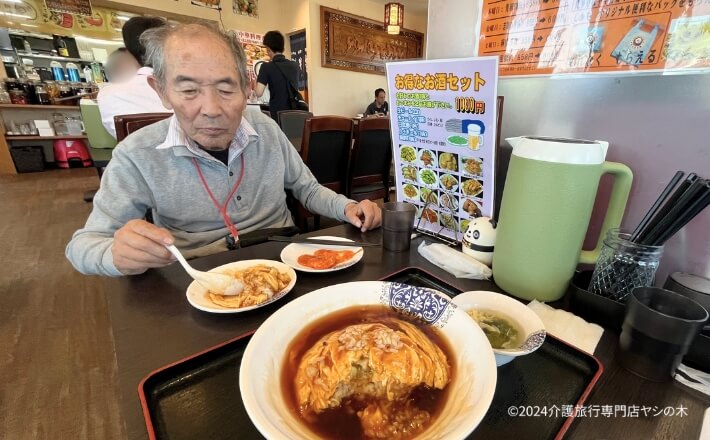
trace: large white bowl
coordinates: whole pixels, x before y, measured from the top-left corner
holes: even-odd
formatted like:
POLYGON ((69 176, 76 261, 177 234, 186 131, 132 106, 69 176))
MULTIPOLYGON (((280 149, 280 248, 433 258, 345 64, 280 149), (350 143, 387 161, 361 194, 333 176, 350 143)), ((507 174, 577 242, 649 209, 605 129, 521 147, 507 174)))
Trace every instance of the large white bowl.
POLYGON ((277 311, 260 326, 251 339, 245 351, 241 365, 239 381, 242 396, 248 415, 261 434, 271 440, 281 439, 314 438, 313 434, 303 422, 297 419, 288 407, 280 385, 281 371, 287 348, 295 336, 308 324, 334 312, 351 306, 386 304, 394 308, 416 314, 438 328, 448 341, 455 358, 450 360, 455 370, 453 381, 449 385, 448 397, 440 414, 428 429, 419 435, 420 439, 463 439, 473 431, 486 414, 494 395, 497 377, 494 355, 485 335, 471 318, 442 294, 430 289, 418 288, 396 283, 367 281, 341 284, 319 289, 294 300, 277 311))
MULTIPOLYGON (((472 291, 459 294, 452 301, 465 311, 484 309, 502 313, 514 320, 520 325, 525 336, 525 340, 520 347, 513 349, 493 349, 497 366, 507 364, 516 357, 531 353, 538 349, 544 342, 546 335, 544 324, 534 311, 519 301, 506 295, 488 291, 472 291)), ((472 322, 476 322, 468 315, 472 322)))

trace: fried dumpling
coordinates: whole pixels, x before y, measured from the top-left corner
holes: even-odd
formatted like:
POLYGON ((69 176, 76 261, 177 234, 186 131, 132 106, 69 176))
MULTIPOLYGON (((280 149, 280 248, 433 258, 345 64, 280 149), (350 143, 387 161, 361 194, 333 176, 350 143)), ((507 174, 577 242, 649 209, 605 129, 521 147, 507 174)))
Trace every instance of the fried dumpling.
POLYGON ((450 380, 450 368, 446 357, 442 350, 414 325, 398 319, 391 319, 384 323, 372 323, 351 325, 323 336, 302 357, 296 373, 295 383, 296 395, 302 414, 320 413, 330 408, 338 407, 344 399, 355 396, 364 397, 383 402, 400 400, 407 397, 412 390, 420 386, 442 390, 450 380))

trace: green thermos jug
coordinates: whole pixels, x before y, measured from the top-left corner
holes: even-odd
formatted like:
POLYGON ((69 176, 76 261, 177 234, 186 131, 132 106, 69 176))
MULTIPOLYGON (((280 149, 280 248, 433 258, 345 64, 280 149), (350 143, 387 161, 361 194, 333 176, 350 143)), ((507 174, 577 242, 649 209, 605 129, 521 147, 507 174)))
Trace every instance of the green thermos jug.
POLYGON ((540 137, 519 137, 506 139, 513 147, 500 209, 492 265, 494 281, 501 288, 513 296, 528 300, 555 301, 563 296, 578 264, 596 262, 607 230, 620 225, 633 178, 631 170, 624 164, 605 161, 608 142, 540 137), (614 184, 596 249, 587 251, 582 250, 601 176, 608 173, 614 176, 614 184))

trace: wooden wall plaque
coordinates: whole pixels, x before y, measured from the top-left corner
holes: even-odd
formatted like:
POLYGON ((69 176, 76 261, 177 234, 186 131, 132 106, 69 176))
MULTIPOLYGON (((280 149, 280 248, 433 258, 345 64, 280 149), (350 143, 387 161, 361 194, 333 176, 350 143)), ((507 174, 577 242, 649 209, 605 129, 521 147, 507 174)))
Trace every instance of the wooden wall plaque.
POLYGON ((382 23, 333 9, 321 6, 321 44, 322 52, 321 63, 322 67, 385 75, 385 62, 393 60, 418 59, 423 57, 423 43, 424 35, 419 32, 403 29, 399 35, 393 35, 387 34, 382 23))

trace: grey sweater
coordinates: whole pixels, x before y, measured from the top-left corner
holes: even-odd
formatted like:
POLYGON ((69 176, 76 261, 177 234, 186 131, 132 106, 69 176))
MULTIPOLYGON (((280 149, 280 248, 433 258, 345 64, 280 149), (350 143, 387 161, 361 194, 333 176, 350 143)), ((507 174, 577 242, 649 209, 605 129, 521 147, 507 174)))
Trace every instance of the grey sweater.
MULTIPOLYGON (((77 270, 85 274, 122 275, 113 264, 112 247, 114 233, 131 219, 142 219, 148 211, 152 211, 155 224, 170 231, 175 238, 175 245, 189 257, 202 256, 226 250, 225 237, 229 234, 221 216, 201 183, 192 161, 195 156, 211 190, 218 201, 223 203, 241 173, 241 159, 233 160, 228 167, 217 159, 196 156, 185 145, 161 150, 155 148, 166 140, 170 120, 165 120, 142 129, 128 137, 116 147, 93 201, 93 209, 84 227, 75 232, 66 249, 66 255, 77 270)), ((260 136, 251 138, 243 152, 245 167, 241 184, 227 206, 229 215, 241 234, 260 229, 292 226, 293 222, 286 204, 284 188, 291 190, 296 198, 311 212, 346 221, 344 210, 350 200, 320 185, 275 122, 260 112, 245 111, 244 116, 260 136)))

